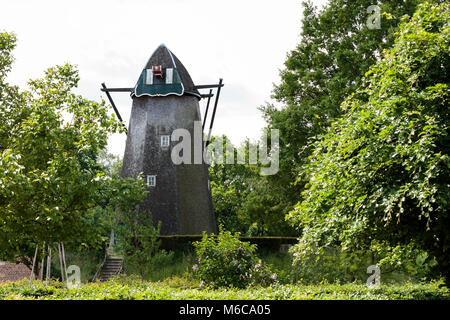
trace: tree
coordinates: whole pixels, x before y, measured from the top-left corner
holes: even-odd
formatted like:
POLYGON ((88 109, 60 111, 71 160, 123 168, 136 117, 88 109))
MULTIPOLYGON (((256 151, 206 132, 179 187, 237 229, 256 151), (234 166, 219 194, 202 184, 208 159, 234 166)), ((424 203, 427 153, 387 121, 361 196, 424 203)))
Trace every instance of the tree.
POLYGON ((119 179, 106 176, 96 160, 99 152, 106 147, 108 134, 122 130, 120 125, 103 101, 99 103, 88 100, 72 92, 79 80, 78 71, 69 64, 48 68, 43 78, 29 81, 29 90, 20 92, 18 88, 10 85, 5 80, 13 59, 11 53, 16 41, 14 34, 0 33, 0 40, 0 184, 0 250, 2 258, 13 261, 17 258, 29 266, 32 255, 29 248, 46 243, 64 242, 68 244, 85 246, 98 244, 101 240, 101 233, 95 213, 98 206, 110 207, 108 213, 113 213, 111 198, 116 203, 126 199, 130 193, 132 198, 140 198, 143 193, 143 182, 132 179, 119 179))
POLYGON ((413 15, 418 0, 399 1, 395 0, 385 1, 361 0, 330 0, 328 4, 319 12, 310 1, 304 3, 301 40, 297 47, 288 54, 284 67, 280 72, 281 83, 274 88, 273 97, 280 105, 269 104, 261 108, 268 127, 280 130, 280 172, 267 180, 271 185, 270 191, 283 194, 284 198, 280 204, 286 214, 297 201, 306 181, 305 176, 299 183, 294 183, 302 173, 299 169, 306 163, 313 147, 313 137, 324 132, 332 120, 340 117, 343 111, 339 107, 345 98, 360 86, 362 78, 383 50, 392 46, 394 32, 402 15, 413 15), (370 29, 366 23, 370 15, 367 10, 373 4, 379 4, 381 11, 381 29, 370 29))
POLYGON ((290 214, 290 220, 304 231, 295 251, 298 259, 305 257, 317 248, 319 252, 331 244, 339 244, 344 251, 363 249, 373 246, 403 246, 412 245, 433 255, 448 286, 450 279, 450 239, 448 231, 450 224, 449 208, 450 198, 450 140, 449 88, 450 44, 449 3, 439 5, 432 1, 421 4, 411 20, 403 23, 396 34, 395 43, 367 73, 361 89, 349 96, 342 105, 344 116, 334 122, 324 135, 315 142, 310 164, 304 167, 308 183, 302 195, 302 200, 290 214))
POLYGON ((279 189, 269 182, 270 176, 256 176, 247 180, 249 190, 246 197, 240 200, 241 205, 238 210, 238 216, 240 220, 249 226, 247 233, 248 235, 257 236, 271 235, 274 236, 297 236, 298 232, 285 221, 285 216, 287 211, 286 204, 289 203, 283 193, 279 193, 279 189))
MULTIPOLYGON (((225 230, 233 232, 240 232, 245 233, 251 224, 243 221, 239 218, 238 213, 241 207, 249 192, 249 187, 248 182, 250 178, 257 175, 257 168, 244 163, 227 164, 227 159, 234 156, 233 160, 237 160, 237 152, 234 152, 235 147, 227 137, 224 135, 220 137, 213 137, 212 141, 219 139, 222 143, 224 151, 222 157, 214 153, 213 149, 209 148, 207 153, 211 156, 212 161, 209 167, 209 176, 214 209, 218 225, 222 225, 225 230)), ((245 151, 241 146, 240 152, 245 151)))
POLYGON ((123 252, 125 265, 128 272, 137 272, 143 281, 146 279, 154 268, 158 265, 164 264, 172 258, 173 252, 169 253, 160 249, 161 241, 159 238, 160 234, 160 229, 161 223, 159 222, 156 228, 154 225, 151 214, 147 214, 145 211, 137 210, 128 211, 120 210, 118 215, 119 221, 118 225, 119 239, 119 245, 123 252))
MULTIPOLYGON (((214 156, 214 149, 208 149, 212 162, 209 168, 209 173, 214 209, 218 224, 223 226, 223 230, 243 233, 249 235, 291 235, 293 230, 284 218, 285 212, 283 205, 286 201, 283 194, 277 193, 267 181, 268 177, 260 175, 262 165, 260 160, 255 163, 249 163, 249 149, 256 150, 258 146, 246 139, 237 149, 224 134, 221 138, 224 146, 224 153, 222 158, 214 156), (245 163, 238 163, 238 154, 245 155, 245 163), (226 163, 229 158, 234 159, 233 163, 226 163)), ((214 141, 219 137, 213 137, 214 141)))

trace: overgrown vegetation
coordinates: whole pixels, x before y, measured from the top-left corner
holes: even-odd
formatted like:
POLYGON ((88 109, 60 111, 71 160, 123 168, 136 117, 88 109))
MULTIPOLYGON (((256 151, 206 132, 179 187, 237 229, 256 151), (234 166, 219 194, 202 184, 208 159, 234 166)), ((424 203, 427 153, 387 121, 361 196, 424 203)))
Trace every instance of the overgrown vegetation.
MULTIPOLYGON (((104 256, 102 250, 88 249, 85 248, 81 250, 67 250, 65 254, 66 262, 66 266, 75 265, 80 267, 80 281, 83 283, 87 283, 93 280, 94 276, 95 275, 103 260, 104 256)), ((61 273, 59 257, 53 257, 51 265, 51 277, 60 281, 61 273)))
POLYGON ((74 66, 67 64, 47 69, 43 78, 28 81, 29 90, 20 91, 18 87, 11 85, 5 80, 13 60, 12 51, 17 43, 14 34, 1 32, 0 37, 0 222, 0 258, 11 261, 18 260, 30 266, 35 246, 63 242, 69 247, 100 247, 105 238, 104 229, 111 229, 111 218, 118 203, 124 204, 130 199, 140 199, 144 193, 143 182, 138 179, 122 179, 107 175, 97 161, 100 152, 106 148, 108 135, 123 130, 119 122, 111 115, 105 103, 88 100, 73 92, 79 81, 78 71, 74 66))
MULTIPOLYGON (((218 235, 206 235, 189 251, 166 252, 160 249, 159 225, 154 225, 150 214, 135 210, 146 195, 143 179, 120 179, 120 160, 104 153, 108 134, 121 130, 119 123, 110 115, 104 102, 98 103, 74 94, 79 78, 76 68, 68 64, 48 69, 43 78, 31 81, 27 92, 5 82, 11 67, 16 39, 13 33, 0 33, 0 259, 19 260, 29 265, 36 244, 66 242, 67 263, 81 266, 83 286, 78 290, 64 290, 56 280, 47 288, 36 282, 30 289, 25 282, 0 284, 0 299, 443 299, 449 299, 449 291, 442 284, 450 285, 449 217, 450 187, 449 128, 450 5, 442 1, 382 1, 381 29, 367 28, 367 8, 374 3, 369 0, 332 0, 319 12, 309 1, 304 4, 302 40, 289 54, 273 97, 282 107, 269 104, 261 108, 269 129, 280 129, 280 170, 275 176, 260 176, 261 163, 227 165, 227 158, 237 156, 226 151, 222 163, 213 163, 209 169, 215 213, 223 229, 218 235), (97 269, 104 253, 90 249, 103 249, 114 224, 128 276, 123 276, 106 283, 87 284, 97 269), (238 239, 235 232, 247 235, 299 235, 299 243, 289 252, 265 251, 238 239), (382 287, 368 288, 365 284, 369 264, 381 267, 382 287)), ((249 140, 237 148, 248 157, 249 140)), ((59 274, 59 263, 54 261, 52 274, 59 274)), ((232 150, 231 142, 223 135, 223 144, 232 150)))
POLYGON ((450 6, 447 2, 440 5, 429 3, 421 4, 413 17, 402 24, 396 36, 393 48, 383 53, 383 57, 366 73, 366 77, 360 89, 342 104, 345 115, 331 125, 326 134, 318 138, 309 164, 303 168, 308 182, 302 195, 303 199, 290 214, 289 218, 303 232, 295 253, 299 260, 305 260, 310 253, 318 254, 327 247, 337 245, 347 253, 363 250, 381 251, 391 247, 394 256, 416 249, 425 251, 438 262, 437 267, 450 285, 449 217, 450 189, 450 145, 449 141, 450 119, 448 104, 449 95, 450 35, 450 6))
POLYGON ((119 235, 119 239, 117 245, 123 255, 126 271, 131 274, 138 273, 142 280, 146 279, 158 265, 164 264, 172 259, 173 253, 160 249, 161 240, 158 239, 160 232, 160 222, 156 228, 153 224, 152 215, 144 211, 138 210, 124 212, 120 211, 117 224, 116 231, 119 235))
POLYGON ((233 287, 244 288, 251 285, 267 285, 276 281, 276 274, 271 272, 269 268, 263 264, 261 259, 256 255, 257 246, 244 241, 239 241, 238 234, 233 235, 228 231, 220 230, 219 235, 208 235, 204 234, 202 240, 194 243, 195 251, 197 259, 197 263, 193 265, 194 277, 198 278, 208 285, 215 287, 231 286, 233 287))
POLYGON ((367 8, 373 3, 369 1, 330 0, 320 12, 310 1, 304 4, 302 38, 296 49, 290 52, 281 73, 281 83, 274 89, 274 99, 282 105, 267 105, 262 109, 268 128, 280 129, 280 171, 274 176, 262 177, 255 170, 249 175, 242 174, 253 167, 249 165, 236 171, 226 164, 210 167, 214 202, 219 204, 218 218, 224 215, 235 217, 232 225, 224 218, 224 229, 235 231, 237 225, 244 229, 240 231, 250 235, 277 234, 302 236, 295 253, 298 263, 305 264, 309 255, 318 263, 321 253, 342 250, 348 265, 354 265, 363 257, 370 257, 370 262, 395 273, 408 269, 413 273, 415 259, 426 261, 427 273, 439 277, 435 270, 450 279, 448 240, 450 190, 449 185, 449 111, 448 107, 449 81, 449 5, 443 1, 383 1, 380 5, 381 13, 380 30, 367 27, 367 8), (297 231, 292 233, 282 218, 286 214, 297 231))
POLYGON ((195 300, 269 300, 273 299, 312 300, 346 299, 353 300, 392 300, 415 299, 425 300, 450 299, 450 294, 448 289, 439 286, 440 282, 434 282, 422 284, 382 285, 376 288, 370 288, 362 284, 347 284, 343 285, 331 284, 325 284, 309 286, 305 285, 273 285, 269 287, 254 287, 245 289, 233 288, 221 288, 213 290, 209 288, 201 288, 199 281, 188 280, 180 278, 172 278, 162 282, 143 282, 139 279, 122 279, 118 278, 104 283, 94 283, 82 285, 80 289, 74 289, 70 290, 62 289, 60 283, 53 283, 47 288, 36 281, 30 289, 27 281, 12 283, 0 283, 0 299, 10 300, 25 299, 31 299, 53 300, 57 299, 90 300, 157 300, 161 299, 168 300, 176 299, 195 300))

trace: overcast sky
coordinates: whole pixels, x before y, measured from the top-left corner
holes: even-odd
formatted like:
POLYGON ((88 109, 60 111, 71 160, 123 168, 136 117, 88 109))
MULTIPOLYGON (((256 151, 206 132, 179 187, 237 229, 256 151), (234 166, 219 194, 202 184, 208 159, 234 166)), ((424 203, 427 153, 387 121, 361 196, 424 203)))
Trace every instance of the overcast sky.
MULTIPOLYGON (((162 42, 174 53, 186 67, 195 84, 217 83, 223 77, 225 85, 222 91, 212 134, 225 134, 237 145, 247 137, 257 140, 265 123, 257 108, 269 100, 274 83, 279 83, 279 73, 288 52, 294 48, 300 39, 302 9, 300 0, 163 0, 107 0, 49 1, 15 0, 1 2, 0 30, 14 31, 19 39, 14 54, 16 60, 9 78, 10 82, 24 88, 28 79, 42 76, 45 69, 51 66, 68 62, 78 66, 81 78, 77 92, 90 99, 99 100, 106 97, 99 89, 103 81, 110 87, 133 87, 150 55, 162 42)), ((113 93, 113 98, 127 125, 131 109, 131 99, 127 93, 113 93)), ((124 151, 126 136, 117 134, 110 138, 109 152, 122 156, 124 151)), ((316 4, 320 7, 326 0, 316 0, 316 4)), ((204 111, 206 101, 201 100, 201 110, 204 111)))

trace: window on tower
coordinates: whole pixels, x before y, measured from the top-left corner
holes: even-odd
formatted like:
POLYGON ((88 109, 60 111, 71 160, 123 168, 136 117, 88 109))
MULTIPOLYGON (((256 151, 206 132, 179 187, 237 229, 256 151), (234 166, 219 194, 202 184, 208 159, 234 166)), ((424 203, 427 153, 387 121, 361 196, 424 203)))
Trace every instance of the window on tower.
POLYGON ((152 85, 153 83, 153 73, 152 69, 146 69, 145 76, 145 84, 148 85, 152 85))
POLYGON ((152 66, 152 71, 155 76, 158 77, 162 78, 163 76, 163 69, 161 65, 156 65, 158 66, 152 66))
POLYGON ((147 178, 147 185, 151 187, 157 186, 156 185, 156 175, 148 175, 147 178))
POLYGON ((170 144, 170 136, 168 135, 162 135, 161 138, 161 146, 164 147, 168 147, 170 144))
POLYGON ((173 82, 173 68, 167 68, 166 71, 166 84, 172 84, 173 82))

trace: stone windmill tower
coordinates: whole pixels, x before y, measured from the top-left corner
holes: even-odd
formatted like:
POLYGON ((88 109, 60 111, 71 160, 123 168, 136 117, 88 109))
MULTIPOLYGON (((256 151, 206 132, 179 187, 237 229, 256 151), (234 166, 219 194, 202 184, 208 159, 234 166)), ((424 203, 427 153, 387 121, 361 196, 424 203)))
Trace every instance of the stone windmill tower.
POLYGON ((161 220, 161 235, 177 234, 181 235, 217 232, 217 228, 212 203, 207 163, 195 161, 195 138, 200 139, 201 149, 208 144, 203 142, 203 132, 213 88, 216 88, 215 103, 210 125, 210 131, 213 123, 222 81, 213 85, 195 86, 187 70, 175 55, 165 45, 160 45, 151 56, 141 73, 135 88, 107 88, 103 83, 103 88, 120 120, 121 118, 108 92, 131 91, 132 105, 122 171, 122 177, 132 177, 142 173, 147 180, 148 196, 140 206, 141 210, 151 211, 155 225, 161 220), (192 153, 191 160, 177 164, 172 159, 172 152, 177 143, 172 138, 173 131, 180 129, 189 132, 192 153), (209 98, 202 126, 199 102, 203 98, 209 98), (209 94, 200 94, 199 89, 211 88, 209 94))

